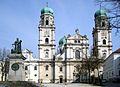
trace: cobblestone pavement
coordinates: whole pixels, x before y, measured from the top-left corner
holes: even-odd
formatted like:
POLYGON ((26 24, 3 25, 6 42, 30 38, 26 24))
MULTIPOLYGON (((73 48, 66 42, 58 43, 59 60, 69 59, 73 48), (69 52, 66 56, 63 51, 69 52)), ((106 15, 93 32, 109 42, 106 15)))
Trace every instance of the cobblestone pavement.
POLYGON ((73 83, 71 84, 65 84, 67 85, 63 84, 43 84, 39 87, 120 87, 120 83, 106 83, 102 86, 97 86, 90 84, 77 83, 73 83))

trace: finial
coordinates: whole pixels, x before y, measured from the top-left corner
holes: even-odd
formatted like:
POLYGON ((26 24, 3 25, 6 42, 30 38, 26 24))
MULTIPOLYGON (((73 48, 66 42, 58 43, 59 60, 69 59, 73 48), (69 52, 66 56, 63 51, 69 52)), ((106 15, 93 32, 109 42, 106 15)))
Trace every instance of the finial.
POLYGON ((101 9, 102 1, 101 3, 100 1, 100 11, 101 9))
POLYGON ((99 1, 100 7, 100 11, 102 8, 102 3, 105 1, 101 0, 99 1))
POLYGON ((48 7, 48 2, 46 2, 46 7, 48 7))

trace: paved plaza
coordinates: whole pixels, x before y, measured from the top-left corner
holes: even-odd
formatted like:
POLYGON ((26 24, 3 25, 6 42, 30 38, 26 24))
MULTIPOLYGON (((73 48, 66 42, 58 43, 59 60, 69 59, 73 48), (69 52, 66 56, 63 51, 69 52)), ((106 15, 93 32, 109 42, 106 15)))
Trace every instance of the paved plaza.
MULTIPOLYGON (((63 84, 44 84, 43 83, 44 87, 93 87, 93 86, 93 85, 88 84, 84 84, 80 83, 81 84, 65 84, 67 85, 63 84)), ((94 87, 102 87, 100 86, 95 86, 94 87)))
POLYGON ((68 85, 62 84, 42 84, 42 86, 40 87, 120 87, 120 84, 106 83, 105 82, 104 86, 97 86, 90 84, 76 83, 72 83, 74 84, 66 84, 68 85))

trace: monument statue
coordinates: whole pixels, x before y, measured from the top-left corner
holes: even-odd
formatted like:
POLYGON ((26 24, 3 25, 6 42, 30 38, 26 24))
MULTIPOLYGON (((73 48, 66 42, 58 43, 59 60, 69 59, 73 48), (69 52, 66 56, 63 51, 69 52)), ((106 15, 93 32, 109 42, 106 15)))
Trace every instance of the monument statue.
POLYGON ((22 55, 22 51, 21 46, 22 40, 19 40, 19 38, 16 38, 16 39, 12 45, 13 47, 11 50, 11 54, 7 57, 9 57, 9 68, 8 77, 8 81, 25 81, 25 76, 24 67, 23 69, 24 65, 24 61, 26 58, 22 55))
POLYGON ((21 54, 22 53, 21 44, 22 40, 18 40, 20 39, 18 37, 15 42, 13 43, 15 44, 11 44, 15 47, 12 49, 11 48, 11 53, 21 54))

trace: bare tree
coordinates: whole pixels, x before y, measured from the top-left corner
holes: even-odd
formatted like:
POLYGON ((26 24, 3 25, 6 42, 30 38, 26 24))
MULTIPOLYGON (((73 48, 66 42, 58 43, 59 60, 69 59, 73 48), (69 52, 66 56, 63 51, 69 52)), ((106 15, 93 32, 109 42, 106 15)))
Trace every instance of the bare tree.
POLYGON ((109 16, 108 15, 108 20, 109 18, 111 28, 115 29, 113 28, 117 29, 117 34, 119 32, 120 28, 120 0, 95 0, 95 2, 101 7, 99 8, 105 9, 109 16))
POLYGON ((5 76, 5 81, 7 76, 8 71, 9 67, 8 69, 9 65, 8 57, 7 57, 9 54, 10 53, 9 50, 8 50, 4 48, 2 50, 0 47, 0 54, 1 66, 1 70, 2 74, 1 78, 2 82, 5 76))
POLYGON ((0 60, 2 60, 2 49, 0 47, 0 60))
POLYGON ((9 55, 10 51, 7 49, 5 48, 1 49, 0 47, 0 60, 2 61, 6 61, 4 60, 9 57, 6 57, 9 55))

